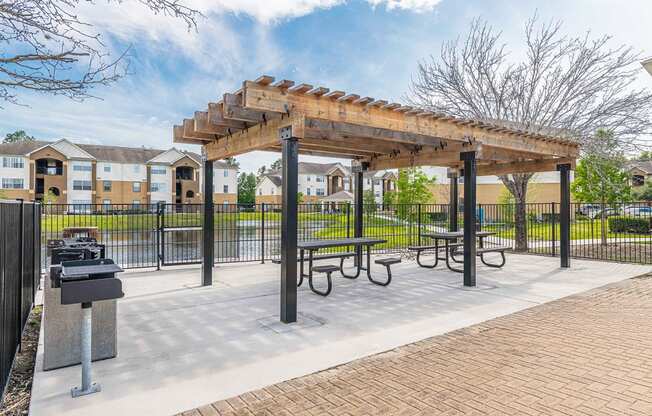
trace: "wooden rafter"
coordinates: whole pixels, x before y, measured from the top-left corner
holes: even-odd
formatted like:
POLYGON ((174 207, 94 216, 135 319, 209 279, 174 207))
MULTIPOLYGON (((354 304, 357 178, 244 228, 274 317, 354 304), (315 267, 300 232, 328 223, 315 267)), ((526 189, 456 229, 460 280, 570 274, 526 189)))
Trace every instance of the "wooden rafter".
POLYGON ((208 104, 207 111, 197 111, 193 118, 184 120, 183 125, 173 127, 174 142, 204 145, 208 158, 212 160, 233 156, 255 150, 267 150, 276 151, 280 149, 279 128, 292 125, 293 135, 299 139, 299 153, 356 159, 368 163, 371 169, 386 169, 421 165, 446 166, 456 169, 460 167, 460 152, 475 151, 479 174, 497 174, 549 170, 555 168, 557 163, 573 163, 579 152, 579 146, 569 139, 541 135, 509 128, 503 125, 475 120, 463 120, 421 109, 356 94, 285 80, 276 81, 273 77, 264 75, 253 81, 245 81, 240 89, 232 93, 225 93, 220 101, 208 104))

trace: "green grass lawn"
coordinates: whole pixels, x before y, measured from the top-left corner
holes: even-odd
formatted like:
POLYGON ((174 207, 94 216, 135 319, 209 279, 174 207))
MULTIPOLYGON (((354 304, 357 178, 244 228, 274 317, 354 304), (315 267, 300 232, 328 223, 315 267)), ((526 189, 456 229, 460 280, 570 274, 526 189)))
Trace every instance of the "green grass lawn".
MULTIPOLYGON (((576 221, 571 224, 571 240, 596 239, 601 239, 602 231, 600 221, 576 221)), ((528 236, 530 240, 552 240, 553 236, 552 227, 550 223, 539 223, 541 224, 530 223, 528 226, 528 236)), ((484 225, 482 228, 487 231, 495 231, 499 237, 514 239, 515 231, 513 226, 501 224, 498 225, 484 225)), ((618 233, 607 232, 607 238, 650 238, 650 234, 618 233)), ((559 240, 560 232, 560 227, 557 222, 555 225, 555 240, 559 240)))

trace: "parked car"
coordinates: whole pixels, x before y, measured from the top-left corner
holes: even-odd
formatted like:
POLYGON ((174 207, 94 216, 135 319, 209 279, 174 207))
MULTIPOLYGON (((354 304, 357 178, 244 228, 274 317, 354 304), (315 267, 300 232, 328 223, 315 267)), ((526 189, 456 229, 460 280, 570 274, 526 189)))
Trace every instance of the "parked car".
POLYGON ((576 212, 581 215, 586 216, 593 219, 593 215, 601 210, 601 205, 597 204, 584 204, 579 207, 576 212))
POLYGON ((652 207, 646 206, 630 206, 623 209, 623 215, 632 216, 652 216, 652 207))
MULTIPOLYGON (((605 208, 604 211, 604 216, 607 217, 621 215, 623 211, 619 208, 605 208)), ((600 209, 593 211, 588 215, 589 218, 594 219, 598 219, 602 217, 602 211, 603 210, 600 209)))

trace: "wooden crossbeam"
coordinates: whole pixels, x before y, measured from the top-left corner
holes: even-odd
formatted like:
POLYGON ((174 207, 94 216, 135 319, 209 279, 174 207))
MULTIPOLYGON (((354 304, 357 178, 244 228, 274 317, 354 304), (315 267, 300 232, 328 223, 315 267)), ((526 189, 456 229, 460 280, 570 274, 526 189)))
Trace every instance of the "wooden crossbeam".
POLYGON ((183 126, 175 125, 173 128, 173 143, 188 144, 203 145, 208 142, 204 139, 200 139, 188 137, 184 137, 184 130, 183 126))
MULTIPOLYGON (((434 137, 450 141, 467 141, 470 137, 482 143, 498 147, 535 153, 545 156, 577 157, 580 148, 574 144, 556 141, 546 141, 510 130, 498 131, 472 124, 454 123, 452 118, 443 118, 425 110, 415 109, 406 112, 396 111, 400 108, 391 109, 381 108, 388 103, 383 100, 377 100, 362 106, 354 103, 320 99, 310 95, 288 93, 276 88, 258 85, 249 81, 245 81, 243 91, 243 107, 260 111, 295 114, 315 118, 379 128, 434 137)), ((341 96, 332 93, 325 95, 337 99, 345 94, 341 92, 341 96)))
POLYGON ((455 143, 448 145, 443 149, 437 148, 427 149, 413 153, 374 157, 366 160, 369 164, 369 170, 382 170, 396 168, 402 168, 422 166, 435 166, 454 167, 460 165, 460 152, 465 151, 479 151, 482 145, 474 144, 455 143))
POLYGON ((544 159, 528 161, 523 161, 504 163, 497 163, 482 165, 478 165, 477 170, 477 176, 504 175, 518 173, 530 173, 556 171, 559 164, 571 164, 571 169, 575 167, 575 158, 555 158, 553 159, 544 159))
POLYGON ((273 118, 278 116, 272 112, 260 111, 253 109, 243 107, 242 102, 242 97, 241 95, 226 93, 223 99, 223 116, 225 119, 238 120, 253 123, 260 123, 273 118))
POLYGON ((208 112, 197 111, 194 115, 194 128, 196 132, 211 134, 213 135, 216 140, 217 138, 231 133, 227 127, 220 126, 210 123, 209 120, 208 112))
POLYGON ((204 146, 208 160, 219 160, 257 150, 262 150, 279 144, 279 129, 284 127, 291 126, 293 136, 299 138, 305 137, 303 131, 305 122, 303 117, 286 117, 282 119, 280 117, 263 124, 258 124, 229 136, 225 136, 204 146))
POLYGON ((208 103, 208 117, 209 123, 219 126, 226 127, 232 129, 232 133, 236 131, 235 129, 239 130, 247 128, 247 123, 243 121, 230 119, 225 119, 223 111, 223 103, 222 102, 218 103, 208 103))
POLYGON ((195 125, 195 119, 183 119, 183 135, 185 138, 189 138, 208 141, 211 141, 215 139, 215 134, 207 133, 203 133, 196 130, 195 125))

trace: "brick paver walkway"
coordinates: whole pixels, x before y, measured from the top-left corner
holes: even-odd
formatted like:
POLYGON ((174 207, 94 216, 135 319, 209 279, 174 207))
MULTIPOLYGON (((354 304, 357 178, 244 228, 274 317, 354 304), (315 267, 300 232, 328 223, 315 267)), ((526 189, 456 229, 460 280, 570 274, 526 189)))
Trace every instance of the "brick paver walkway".
POLYGON ((625 281, 560 300, 353 362, 325 371, 285 382, 186 412, 182 415, 457 415, 652 415, 652 276, 625 281))

